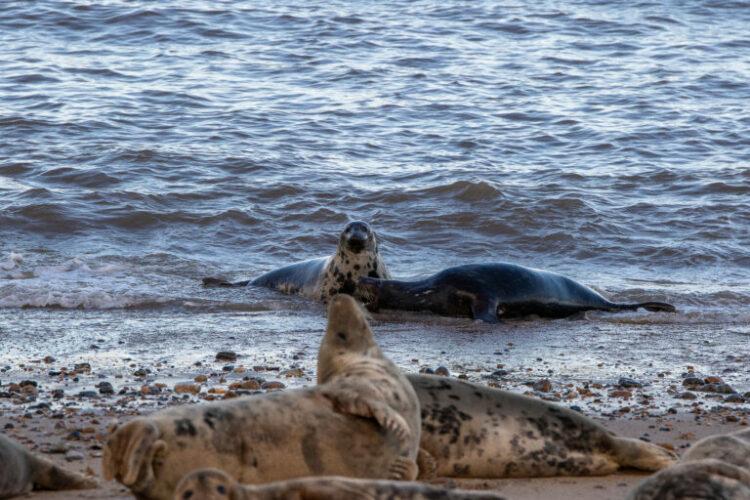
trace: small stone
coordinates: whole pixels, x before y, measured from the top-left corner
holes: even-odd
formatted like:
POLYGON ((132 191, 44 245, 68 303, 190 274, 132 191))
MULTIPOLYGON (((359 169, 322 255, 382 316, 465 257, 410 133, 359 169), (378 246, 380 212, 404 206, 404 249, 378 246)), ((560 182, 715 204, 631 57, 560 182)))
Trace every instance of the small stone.
POLYGON ((234 365, 226 365, 222 367, 222 370, 226 372, 232 372, 234 369, 234 365))
POLYGON ((105 395, 114 394, 114 389, 111 383, 104 381, 100 382, 97 386, 100 394, 105 395))
POLYGON ((206 375, 200 374, 202 375, 197 375, 194 379, 195 382, 199 383, 203 383, 207 382, 208 378, 206 375))
POLYGON ((215 359, 217 361, 224 361, 233 362, 237 360, 237 355, 235 352, 231 351, 221 351, 216 354, 215 359))
POLYGON ((426 374, 435 374, 435 371, 432 369, 428 367, 424 367, 420 369, 419 373, 426 374))
POLYGON ((296 378, 304 376, 304 371, 300 368, 295 368, 293 369, 289 369, 282 372, 280 374, 286 377, 289 378, 295 377, 296 378))
POLYGON ((80 391, 77 396, 80 398, 98 398, 99 394, 95 391, 91 390, 83 390, 85 391, 80 391))
POLYGON ((569 407, 571 410, 579 412, 583 412, 583 410, 580 406, 576 405, 573 405, 569 407))
POLYGON ((90 373, 91 371, 91 365, 88 363, 79 363, 74 365, 74 371, 77 373, 90 373))
POLYGON ((267 381, 262 384, 261 387, 262 390, 278 390, 283 389, 286 387, 283 383, 276 381, 267 381))
POLYGON ((60 399, 64 397, 64 390, 62 389, 55 389, 51 391, 51 394, 54 399, 60 399))
POLYGON ((468 380, 468 375, 464 373, 460 373, 457 378, 463 380, 468 380))
POLYGON ((643 384, 633 379, 625 377, 621 377, 618 381, 618 385, 621 387, 626 388, 638 388, 643 387, 643 384))
POLYGON ((69 450, 69 451, 65 453, 65 460, 69 462, 76 461, 84 460, 85 456, 80 452, 76 450, 69 450))
POLYGON ((704 382, 707 384, 723 384, 724 382, 720 377, 716 376, 709 376, 705 377, 704 382))
POLYGON ((447 367, 441 366, 434 370, 436 375, 447 377, 450 376, 450 372, 447 367))
POLYGON ((140 378, 145 377, 150 373, 150 369, 144 368, 139 368, 139 369, 133 372, 133 375, 140 378))
POLYGON ((174 392, 180 394, 187 393, 194 394, 198 394, 200 391, 200 386, 189 382, 183 382, 175 384, 174 388, 174 392))
POLYGON ((733 388, 727 384, 723 383, 709 383, 695 389, 704 392, 708 392, 724 394, 730 394, 735 393, 733 388))
POLYGON ((540 392, 550 392, 552 388, 551 380, 547 379, 541 379, 543 380, 536 381, 532 386, 533 389, 540 392))
POLYGON ((700 378, 690 376, 692 377, 687 377, 683 380, 682 385, 687 387, 691 387, 700 386, 704 385, 706 383, 700 378))
POLYGON ((608 393, 608 397, 613 397, 626 399, 630 399, 632 396, 632 392, 628 390, 624 389, 616 389, 608 393))
POLYGON ((238 382, 232 383, 229 387, 230 389, 235 390, 239 389, 244 390, 260 390, 262 385, 261 383, 256 380, 251 379, 249 380, 245 380, 238 382))
POLYGON ((686 391, 677 395, 676 397, 680 399, 693 400, 694 400, 698 397, 693 393, 688 391, 686 391))
POLYGON ((155 395, 160 393, 161 391, 162 390, 158 387, 153 385, 151 386, 147 385, 143 385, 140 389, 140 393, 145 396, 150 395, 155 395))
POLYGON ((49 364, 54 362, 57 360, 52 356, 48 355, 43 358, 44 363, 49 364))
POLYGON ((24 380, 20 382, 19 383, 18 385, 23 388, 29 386, 38 387, 38 385, 36 381, 30 380, 24 380))
POLYGON ((747 401, 746 400, 742 395, 734 393, 736 394, 731 394, 724 399, 725 402, 730 403, 744 403, 747 401))
POLYGON ((725 421, 731 423, 735 423, 739 421, 739 417, 738 417, 734 415, 728 415, 725 417, 725 421))

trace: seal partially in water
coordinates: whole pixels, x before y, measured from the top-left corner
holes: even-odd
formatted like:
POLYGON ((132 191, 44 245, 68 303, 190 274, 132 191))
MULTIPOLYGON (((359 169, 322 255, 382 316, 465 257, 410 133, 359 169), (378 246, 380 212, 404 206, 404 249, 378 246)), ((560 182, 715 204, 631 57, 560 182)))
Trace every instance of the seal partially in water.
POLYGON ((28 493, 34 489, 59 490, 86 489, 97 487, 97 482, 93 479, 65 469, 45 459, 32 454, 19 444, 0 434, 0 498, 7 498, 28 493))
POLYGON ((331 476, 297 479, 258 485, 246 485, 240 484, 222 471, 215 469, 202 469, 185 476, 178 485, 175 492, 174 500, 361 500, 436 500, 502 500, 502 497, 494 493, 456 490, 451 490, 422 483, 401 481, 356 479, 337 476, 331 476))
POLYGON ((420 442, 420 479, 432 476, 462 478, 496 478, 562 476, 589 476, 611 474, 624 466, 653 472, 675 463, 675 455, 656 445, 638 440, 613 435, 603 427, 580 413, 555 404, 509 392, 469 383, 446 377, 427 375, 408 375, 420 401, 422 417, 422 430, 420 442))
POLYGON ((420 430, 419 402, 412 387, 395 365, 383 355, 375 342, 361 307, 349 295, 336 295, 329 301, 327 330, 321 344, 318 375, 320 386, 272 393, 205 404, 176 407, 132 420, 118 428, 110 435, 104 448, 103 471, 105 478, 118 480, 140 498, 171 499, 178 481, 187 473, 200 468, 220 468, 242 483, 257 483, 320 475, 413 480, 417 475, 417 458, 420 430))
POLYGON ((679 463, 647 479, 629 494, 628 500, 664 500, 688 498, 695 499, 750 500, 750 430, 743 430, 734 433, 710 436, 694 443, 682 457, 679 463))
POLYGON ((365 277, 360 278, 358 292, 371 310, 388 309, 419 311, 430 311, 438 315, 468 317, 494 323, 501 319, 522 317, 533 315, 550 318, 563 318, 588 310, 614 311, 631 310, 642 308, 652 311, 676 312, 673 305, 657 302, 627 304, 613 303, 595 291, 568 278, 554 273, 505 263, 453 266, 423 280, 409 282, 365 277))
POLYGON ((298 294, 326 302, 332 296, 338 293, 354 294, 359 278, 365 276, 384 279, 389 279, 390 275, 379 253, 376 235, 366 222, 356 221, 348 224, 340 235, 338 246, 334 255, 293 264, 269 272, 253 280, 242 281, 233 283, 217 278, 203 278, 203 286, 240 287, 250 285, 270 288, 288 294, 298 294))

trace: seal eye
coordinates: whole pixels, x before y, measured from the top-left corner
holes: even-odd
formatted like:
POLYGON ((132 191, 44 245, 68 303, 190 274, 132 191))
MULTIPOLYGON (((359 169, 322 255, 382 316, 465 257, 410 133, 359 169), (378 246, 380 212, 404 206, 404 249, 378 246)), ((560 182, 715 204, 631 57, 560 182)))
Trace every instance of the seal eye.
POLYGON ((224 485, 218 485, 216 488, 217 492, 222 495, 226 494, 226 489, 224 485))
POLYGON ((193 492, 192 490, 188 490, 183 493, 183 497, 182 498, 186 500, 192 497, 193 496, 193 492))
POLYGON ((346 333, 342 332, 338 332, 337 334, 338 338, 344 341, 348 340, 347 339, 347 337, 346 333))

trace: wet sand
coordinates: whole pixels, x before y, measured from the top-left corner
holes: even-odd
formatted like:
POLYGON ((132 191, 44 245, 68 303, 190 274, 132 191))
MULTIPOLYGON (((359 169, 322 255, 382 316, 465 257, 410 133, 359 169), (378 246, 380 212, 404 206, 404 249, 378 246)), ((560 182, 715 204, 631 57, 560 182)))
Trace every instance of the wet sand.
MULTIPOLYGON (((196 349, 196 355, 169 357, 169 345, 162 345, 156 352, 140 357, 116 356, 94 340, 84 362, 77 356, 57 358, 53 355, 10 363, 0 368, 0 426, 7 435, 17 438, 33 450, 74 469, 100 475, 102 449, 108 425, 116 419, 121 422, 172 405, 243 396, 255 393, 313 384, 317 336, 315 341, 301 342, 294 351, 261 352, 256 348, 237 352, 225 350, 208 353, 205 348, 196 349)), ((636 378, 621 377, 615 382, 578 381, 564 371, 550 370, 542 358, 523 367, 466 363, 460 352, 455 352, 455 359, 464 361, 438 367, 436 359, 402 359, 406 352, 399 352, 394 356, 407 371, 438 372, 488 385, 502 387, 580 409, 617 433, 654 442, 679 452, 703 436, 732 431, 748 425, 750 410, 745 402, 750 395, 737 392, 719 376, 688 369, 682 374, 663 374, 650 381, 642 373, 636 378)), ((447 482, 455 486, 497 490, 512 499, 541 498, 623 498, 630 489, 646 476, 631 470, 616 475, 592 478, 558 478, 447 482)), ((115 483, 102 483, 101 489, 78 492, 36 492, 33 496, 48 498, 129 498, 127 491, 115 483)), ((499 357, 513 352, 513 342, 507 342, 499 357)), ((731 359, 718 372, 735 366, 731 359)))

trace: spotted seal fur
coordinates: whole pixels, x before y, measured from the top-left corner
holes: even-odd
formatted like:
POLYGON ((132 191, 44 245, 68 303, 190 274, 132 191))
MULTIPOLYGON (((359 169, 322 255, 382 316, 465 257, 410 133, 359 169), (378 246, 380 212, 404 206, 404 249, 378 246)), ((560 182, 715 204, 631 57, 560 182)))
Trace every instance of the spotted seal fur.
POLYGON ((205 469, 193 472, 182 479, 176 488, 174 500, 394 500, 502 500, 502 497, 494 493, 447 489, 422 483, 384 480, 368 480, 326 476, 325 477, 297 479, 258 485, 246 485, 240 484, 222 471, 214 469, 205 469))
POLYGON ((551 318, 563 318, 589 310, 618 311, 644 308, 650 311, 676 312, 673 305, 657 302, 626 304, 613 303, 595 291, 566 277, 553 273, 505 263, 453 266, 423 280, 410 282, 364 277, 360 277, 358 292, 371 310, 386 309, 430 311, 438 315, 468 317, 496 324, 501 319, 534 315, 551 318))
POLYGON ((733 433, 707 437, 693 444, 683 456, 679 463, 647 479, 630 493, 628 500, 674 500, 686 498, 712 500, 750 500, 750 429, 733 433))
POLYGON ((417 472, 416 460, 420 432, 418 399, 404 375, 383 355, 375 342, 362 309, 350 295, 336 295, 329 301, 328 326, 321 344, 319 364, 319 386, 167 409, 146 417, 137 418, 116 429, 107 439, 103 456, 104 478, 118 480, 140 498, 171 499, 175 486, 184 474, 199 468, 221 468, 238 481, 251 484, 306 476, 331 475, 365 478, 415 479, 417 472))
POLYGON ((203 278, 204 286, 236 287, 249 285, 270 288, 288 294, 298 294, 326 302, 329 298, 338 293, 354 294, 359 278, 365 276, 376 278, 389 279, 390 274, 379 252, 376 234, 366 222, 356 221, 348 224, 341 233, 336 251, 332 256, 297 263, 271 271, 253 280, 232 283, 219 278, 203 278))
POLYGON ((578 412, 547 402, 517 394, 445 377, 412 374, 407 376, 419 397, 422 415, 420 478, 433 476, 463 478, 488 478, 606 475, 626 466, 654 472, 674 463, 674 455, 661 447, 635 439, 615 436, 597 423, 578 412))
POLYGON ((97 482, 93 479, 65 469, 48 460, 35 455, 19 444, 0 433, 0 498, 8 498, 19 495, 24 495, 35 489, 56 490, 87 489, 97 487, 97 482))

